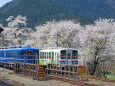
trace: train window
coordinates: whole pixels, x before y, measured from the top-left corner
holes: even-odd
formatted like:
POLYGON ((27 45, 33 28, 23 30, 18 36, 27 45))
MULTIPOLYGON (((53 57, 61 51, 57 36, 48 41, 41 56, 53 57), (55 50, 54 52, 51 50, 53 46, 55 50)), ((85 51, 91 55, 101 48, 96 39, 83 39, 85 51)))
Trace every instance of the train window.
POLYGON ((38 61, 38 52, 34 52, 34 59, 32 60, 36 61, 36 65, 38 61))
POLYGON ((47 59, 47 53, 45 51, 45 59, 47 59))
POLYGON ((59 53, 57 53, 57 58, 59 58, 59 53))
POLYGON ((44 56, 44 52, 42 52, 42 56, 44 56))
POLYGON ((28 51, 27 54, 28 56, 32 56, 33 55, 32 51, 28 51))
POLYGON ((4 57, 4 52, 0 52, 0 57, 4 57))
POLYGON ((10 57, 8 58, 12 57, 10 52, 7 52, 6 55, 6 57, 10 57))
POLYGON ((78 55, 77 56, 77 51, 75 50, 73 50, 72 55, 72 59, 77 59, 78 55))
POLYGON ((45 52, 43 52, 43 59, 45 59, 45 52))
POLYGON ((45 51, 44 53, 44 57, 43 57, 45 60, 45 51))
POLYGON ((41 56, 43 57, 43 52, 41 52, 41 56))
POLYGON ((64 59, 66 59, 66 52, 67 51, 63 50, 61 52, 61 57, 64 59))
POLYGON ((52 52, 52 56, 54 56, 54 52, 52 52))
POLYGON ((18 52, 16 51, 17 52, 12 52, 12 59, 14 57, 15 59, 18 55, 18 52))
POLYGON ((47 52, 45 52, 45 59, 47 59, 47 52))
POLYGON ((51 52, 49 52, 49 59, 51 59, 51 52))
POLYGON ((44 54, 43 58, 45 59, 45 51, 44 54))
POLYGON ((47 51, 47 59, 49 59, 49 56, 47 51))
POLYGON ((55 58, 57 58, 57 53, 55 53, 55 58))
POLYGON ((46 60, 47 58, 47 51, 46 53, 46 60))
POLYGON ((34 56, 37 57, 38 57, 38 52, 34 52, 34 56))
POLYGON ((48 57, 48 51, 46 57, 47 55, 47 60, 49 56, 48 57))
POLYGON ((6 53, 6 57, 9 57, 9 55, 7 51, 6 53))
POLYGON ((46 52, 44 52, 44 57, 46 54, 46 52))
POLYGON ((40 56, 42 56, 42 52, 40 52, 40 56))
POLYGON ((21 56, 24 57, 26 54, 26 52, 21 52, 21 56))
POLYGON ((44 60, 45 58, 45 51, 44 53, 44 60))
POLYGON ((43 57, 43 52, 41 52, 41 56, 43 57))

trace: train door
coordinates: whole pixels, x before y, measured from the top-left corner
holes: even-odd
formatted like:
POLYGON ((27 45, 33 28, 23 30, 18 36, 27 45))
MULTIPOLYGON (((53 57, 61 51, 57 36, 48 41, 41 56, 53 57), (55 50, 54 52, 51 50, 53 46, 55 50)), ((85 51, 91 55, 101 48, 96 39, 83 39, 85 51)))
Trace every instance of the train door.
POLYGON ((71 50, 67 50, 66 52, 66 56, 67 64, 71 65, 72 63, 72 51, 71 50))
POLYGON ((78 54, 77 50, 73 50, 72 53, 72 64, 74 65, 78 65, 78 54))

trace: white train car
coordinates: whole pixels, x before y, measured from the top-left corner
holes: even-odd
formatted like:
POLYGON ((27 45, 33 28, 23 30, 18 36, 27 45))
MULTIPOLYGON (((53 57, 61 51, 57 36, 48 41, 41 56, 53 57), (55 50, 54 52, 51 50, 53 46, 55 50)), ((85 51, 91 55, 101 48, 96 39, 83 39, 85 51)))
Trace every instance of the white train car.
POLYGON ((39 64, 44 65, 49 64, 47 63, 60 64, 65 64, 74 65, 78 65, 78 51, 75 49, 65 48, 61 48, 57 47, 59 48, 55 47, 57 48, 52 48, 44 49, 40 50, 40 52, 39 56, 40 54, 39 59, 39 64))

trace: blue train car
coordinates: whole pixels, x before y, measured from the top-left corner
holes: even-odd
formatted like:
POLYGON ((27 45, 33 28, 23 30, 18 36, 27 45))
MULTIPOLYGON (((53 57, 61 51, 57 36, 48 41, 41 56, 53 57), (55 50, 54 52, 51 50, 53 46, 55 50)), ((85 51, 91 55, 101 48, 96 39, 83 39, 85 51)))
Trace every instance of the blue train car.
POLYGON ((16 48, 12 48, 0 49, 0 65, 4 67, 13 68, 14 62, 22 63, 31 64, 39 64, 39 49, 27 47, 23 48, 24 47, 18 48, 14 47, 16 48))

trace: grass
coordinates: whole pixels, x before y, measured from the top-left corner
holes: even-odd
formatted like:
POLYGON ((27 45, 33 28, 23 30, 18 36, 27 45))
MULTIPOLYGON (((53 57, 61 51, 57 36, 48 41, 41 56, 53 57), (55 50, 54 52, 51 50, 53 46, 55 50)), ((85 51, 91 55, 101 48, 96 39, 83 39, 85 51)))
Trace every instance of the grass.
POLYGON ((114 78, 108 78, 106 79, 115 80, 115 76, 114 78))
MULTIPOLYGON (((111 78, 105 78, 105 79, 115 80, 115 77, 111 78)), ((87 76, 91 77, 95 77, 97 76, 88 75, 87 76)), ((104 79, 104 78, 103 78, 103 79, 104 79)))

